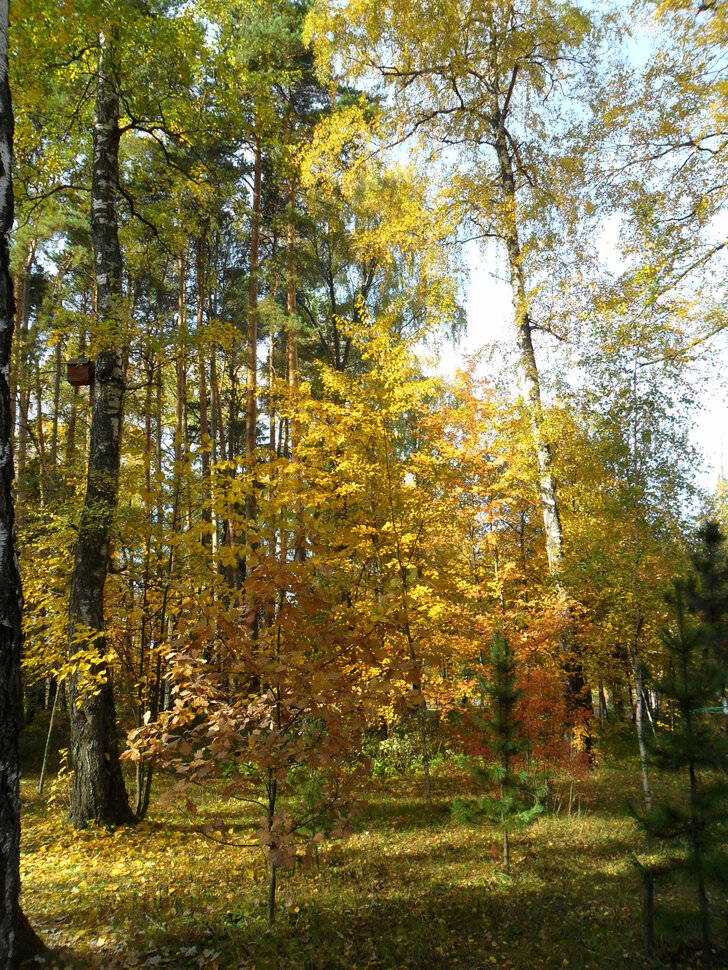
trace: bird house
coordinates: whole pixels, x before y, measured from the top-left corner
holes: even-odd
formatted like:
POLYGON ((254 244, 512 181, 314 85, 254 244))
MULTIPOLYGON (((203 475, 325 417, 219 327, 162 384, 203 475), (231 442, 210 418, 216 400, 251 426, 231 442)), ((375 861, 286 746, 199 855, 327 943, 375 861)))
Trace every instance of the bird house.
POLYGON ((76 359, 67 362, 67 379, 70 384, 75 387, 92 385, 94 378, 94 365, 92 361, 88 359, 76 359))

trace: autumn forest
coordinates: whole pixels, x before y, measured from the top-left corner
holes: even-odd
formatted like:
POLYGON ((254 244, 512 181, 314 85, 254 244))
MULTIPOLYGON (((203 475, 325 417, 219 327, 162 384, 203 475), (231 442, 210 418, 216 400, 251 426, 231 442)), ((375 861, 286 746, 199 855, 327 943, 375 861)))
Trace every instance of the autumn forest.
POLYGON ((699 419, 724 396, 728 201, 728 0, 421 0, 0 0, 0 967, 291 969, 728 968, 728 489, 715 461, 719 431, 699 419))

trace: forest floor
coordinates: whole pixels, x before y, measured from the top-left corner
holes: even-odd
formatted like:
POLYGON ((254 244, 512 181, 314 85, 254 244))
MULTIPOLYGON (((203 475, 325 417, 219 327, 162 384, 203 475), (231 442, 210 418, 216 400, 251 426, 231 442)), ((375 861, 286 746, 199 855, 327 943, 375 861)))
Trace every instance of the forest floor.
MULTIPOLYGON (((318 870, 289 869, 280 875, 278 921, 271 929, 266 920, 267 869, 261 851, 214 844, 198 832, 202 821, 222 815, 233 834, 243 832, 230 804, 222 804, 214 791, 200 793, 195 816, 152 804, 148 819, 132 829, 73 831, 66 820, 63 783, 50 781, 41 797, 33 774, 23 780, 22 901, 25 911, 48 945, 64 956, 63 966, 105 968, 206 968, 210 970, 374 970, 380 968, 543 970, 550 968, 700 967, 695 909, 688 887, 658 886, 657 902, 671 910, 669 935, 658 921, 659 959, 650 965, 642 955, 641 878, 633 860, 642 843, 627 803, 640 804, 637 770, 601 767, 575 782, 565 779, 552 787, 551 810, 513 836, 511 871, 502 869, 500 835, 496 828, 468 826, 451 821, 450 801, 464 783, 448 775, 435 777, 435 810, 426 812, 417 780, 394 777, 372 784, 354 836, 322 846, 318 870)), ((712 968, 728 968, 728 951, 715 952, 712 968)))

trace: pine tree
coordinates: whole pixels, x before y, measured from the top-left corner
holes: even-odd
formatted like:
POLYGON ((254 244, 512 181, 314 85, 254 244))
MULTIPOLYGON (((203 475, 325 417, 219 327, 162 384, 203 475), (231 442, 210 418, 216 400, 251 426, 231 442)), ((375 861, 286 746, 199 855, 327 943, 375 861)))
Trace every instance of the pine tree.
POLYGON ((685 590, 688 609, 700 619, 703 649, 709 652, 713 660, 723 672, 720 695, 724 711, 728 714, 728 700, 725 695, 728 678, 728 559, 725 548, 725 537, 715 521, 708 521, 698 532, 700 546, 692 558, 694 574, 688 581, 685 590))
POLYGON ((528 824, 543 811, 542 798, 545 793, 543 788, 539 788, 527 770, 517 768, 517 757, 526 752, 530 743, 521 736, 517 712, 517 704, 522 692, 517 686, 518 665, 507 638, 501 633, 495 633, 490 656, 491 678, 478 677, 483 696, 490 701, 490 718, 474 718, 475 727, 481 731, 483 741, 493 754, 492 762, 484 764, 473 763, 470 768, 478 784, 490 792, 495 783, 498 787, 498 796, 486 795, 473 804, 460 799, 454 802, 452 808, 454 817, 461 820, 476 821, 484 817, 501 825, 503 844, 503 861, 506 868, 510 865, 509 833, 514 827, 528 824))
POLYGON ((678 715, 674 731, 660 730, 650 744, 651 761, 660 769, 684 774, 687 784, 687 798, 679 802, 664 799, 639 819, 648 836, 673 844, 667 868, 672 872, 685 871, 695 881, 700 917, 704 966, 710 964, 710 919, 707 888, 710 883, 726 884, 728 861, 721 830, 728 796, 728 737, 714 718, 716 700, 724 695, 725 669, 719 658, 725 637, 728 592, 721 534, 712 522, 698 533, 702 544, 693 559, 694 573, 687 581, 676 581, 670 599, 675 615, 674 626, 663 632, 662 639, 667 655, 666 674, 652 680, 655 688, 665 700, 674 704, 678 715))

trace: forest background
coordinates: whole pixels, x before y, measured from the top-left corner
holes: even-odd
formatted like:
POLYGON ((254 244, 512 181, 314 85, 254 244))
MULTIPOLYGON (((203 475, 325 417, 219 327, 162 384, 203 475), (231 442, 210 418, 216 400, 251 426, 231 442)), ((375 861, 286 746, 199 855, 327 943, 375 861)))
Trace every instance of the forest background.
MULTIPOLYGON (((544 0, 420 4, 129 0, 15 0, 11 10, 9 65, 15 117, 12 259, 16 323, 9 378, 17 541, 24 594, 23 698, 28 739, 36 723, 41 790, 48 755, 61 750, 50 815, 95 832, 145 819, 162 788, 194 819, 199 788, 241 808, 231 829, 218 806, 194 826, 209 838, 260 853, 266 871, 268 921, 274 922, 280 872, 318 863, 321 844, 351 832, 368 786, 396 771, 419 782, 426 811, 466 789, 472 802, 452 802, 456 823, 494 815, 509 865, 509 831, 539 814, 549 786, 594 769, 630 738, 646 811, 653 808, 651 743, 662 729, 677 737, 697 711, 723 717, 725 677, 700 702, 673 686, 685 607, 713 660, 725 670, 725 580, 719 532, 702 530, 711 552, 696 552, 699 523, 727 524, 725 484, 706 481, 695 410, 723 395, 727 5, 673 0, 612 9, 544 0), (712 614, 695 590, 712 568, 721 591, 712 614), (467 332, 480 346, 453 371, 451 348, 467 332), (501 318, 506 324, 497 342, 473 337, 501 318), (684 603, 673 582, 693 569, 684 603), (484 803, 468 786, 488 788, 484 803)), ((710 961, 706 887, 699 882, 702 960, 710 961)))

